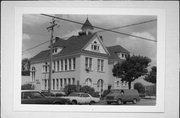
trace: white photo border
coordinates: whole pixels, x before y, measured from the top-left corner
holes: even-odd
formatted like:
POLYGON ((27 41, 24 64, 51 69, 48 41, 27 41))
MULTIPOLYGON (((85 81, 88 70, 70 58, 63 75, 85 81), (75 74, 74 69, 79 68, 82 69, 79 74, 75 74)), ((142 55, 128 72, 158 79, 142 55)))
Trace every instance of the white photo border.
POLYGON ((14 102, 13 107, 14 107, 14 111, 59 111, 80 112, 133 112, 164 112, 164 99, 165 71, 165 28, 166 30, 165 23, 165 10, 163 9, 158 9, 152 8, 154 9, 128 8, 84 8, 68 7, 70 8, 64 7, 16 7, 15 10, 15 42, 15 46, 14 55, 15 53, 14 62, 15 66, 14 67, 14 99, 13 97, 14 102), (21 104, 21 70, 22 48, 22 18, 23 14, 41 14, 39 13, 50 14, 76 14, 109 15, 156 15, 157 17, 157 79, 157 92, 156 105, 154 106, 120 106, 122 105, 116 106, 100 105, 96 106, 84 105, 27 105, 21 104))

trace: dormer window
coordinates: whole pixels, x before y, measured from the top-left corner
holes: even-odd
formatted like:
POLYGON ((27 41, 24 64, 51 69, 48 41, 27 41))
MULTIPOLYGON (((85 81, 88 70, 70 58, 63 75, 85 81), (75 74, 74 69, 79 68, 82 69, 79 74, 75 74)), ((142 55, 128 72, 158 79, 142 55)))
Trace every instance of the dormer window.
POLYGON ((96 41, 94 41, 91 46, 91 49, 94 51, 99 51, 99 46, 96 41))
POLYGON ((59 47, 54 47, 53 50, 53 55, 56 54, 57 54, 63 49, 59 47))
POLYGON ((121 59, 126 59, 127 55, 128 54, 122 53, 118 53, 118 57, 121 59))

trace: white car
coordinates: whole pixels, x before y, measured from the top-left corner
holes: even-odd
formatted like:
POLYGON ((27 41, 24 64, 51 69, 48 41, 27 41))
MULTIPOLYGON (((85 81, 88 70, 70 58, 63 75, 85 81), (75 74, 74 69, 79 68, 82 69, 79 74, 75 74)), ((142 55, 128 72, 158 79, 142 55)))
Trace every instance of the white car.
POLYGON ((66 98, 70 100, 71 104, 90 104, 91 105, 96 103, 100 101, 100 98, 92 97, 90 94, 86 93, 79 92, 76 92, 72 93, 68 96, 62 98, 66 98))

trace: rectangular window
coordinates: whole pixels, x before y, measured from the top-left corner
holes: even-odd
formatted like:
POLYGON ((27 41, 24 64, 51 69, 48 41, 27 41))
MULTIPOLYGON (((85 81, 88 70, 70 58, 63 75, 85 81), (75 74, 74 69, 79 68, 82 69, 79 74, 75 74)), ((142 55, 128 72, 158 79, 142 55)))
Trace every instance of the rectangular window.
POLYGON ((53 69, 55 72, 56 68, 56 64, 54 60, 53 62, 53 69))
POLYGON ((59 87, 59 82, 57 78, 56 80, 56 88, 58 91, 59 87))
POLYGON ((72 78, 72 84, 75 85, 75 78, 72 78))
POLYGON ((97 62, 97 71, 100 71, 100 59, 98 59, 97 62))
POLYGON ((57 60, 57 71, 59 71, 59 60, 57 60))
POLYGON ((85 57, 85 68, 88 69, 88 57, 85 57))
POLYGON ((60 79, 60 85, 62 88, 63 82, 62 84, 62 79, 60 79))
POLYGON ((67 59, 65 59, 65 71, 67 71, 67 59))
POLYGON ((97 64, 97 71, 99 71, 103 72, 104 70, 104 60, 100 59, 96 60, 98 61, 97 64))
POLYGON ((45 78, 44 82, 45 86, 45 91, 47 87, 47 80, 45 78))
POLYGON ((71 78, 68 78, 68 85, 71 85, 71 78))
POLYGON ((86 57, 85 58, 85 68, 88 69, 92 70, 92 58, 86 57))
POLYGON ((53 79, 53 90, 55 90, 55 79, 53 79))
POLYGON ((66 78, 64 78, 64 86, 66 86, 67 82, 66 83, 66 78))
POLYGON ((92 58, 89 58, 89 67, 91 71, 92 69, 92 58))
POLYGON ((73 69, 71 67, 71 59, 69 59, 69 70, 73 69))
POLYGON ((63 60, 61 60, 61 71, 63 71, 63 60))
POLYGON ((101 60, 101 70, 103 73, 104 69, 104 60, 101 60))
POLYGON ((75 70, 76 66, 76 58, 73 58, 73 70, 75 70))

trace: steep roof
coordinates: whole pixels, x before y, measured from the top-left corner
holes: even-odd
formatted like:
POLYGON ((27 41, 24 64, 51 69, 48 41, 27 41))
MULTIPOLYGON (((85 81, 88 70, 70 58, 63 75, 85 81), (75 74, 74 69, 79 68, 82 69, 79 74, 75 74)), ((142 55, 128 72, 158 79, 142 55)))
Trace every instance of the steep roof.
MULTIPOLYGON (((105 57, 109 56, 107 54, 103 54, 95 52, 85 51, 87 50, 82 50, 82 49, 96 34, 90 34, 88 35, 83 35, 77 36, 73 36, 66 40, 61 39, 57 39, 56 43, 54 43, 53 47, 62 47, 63 49, 58 54, 54 55, 53 56, 53 57, 57 57, 69 55, 81 53, 89 54, 93 55, 102 56, 107 56, 105 57)), ((31 57, 31 62, 36 61, 43 60, 49 58, 50 53, 49 51, 51 50, 47 50, 43 51, 38 54, 32 58, 31 57)))
POLYGON ((93 30, 94 29, 92 25, 89 21, 88 18, 87 18, 85 22, 81 28, 83 30, 89 29, 93 30))
MULTIPOLYGON (((129 50, 128 52, 126 49, 119 45, 114 46, 106 47, 110 55, 106 54, 84 50, 83 51, 83 47, 97 34, 93 33, 95 34, 91 34, 85 35, 87 34, 77 36, 73 36, 66 40, 60 39, 61 38, 56 38, 56 42, 52 45, 55 47, 62 47, 62 50, 57 54, 53 55, 53 59, 55 57, 59 57, 71 55, 83 53, 83 54, 87 54, 96 56, 107 57, 112 60, 119 60, 119 58, 117 54, 119 52, 125 53, 129 54, 129 50)), ((32 58, 31 57, 31 62, 37 62, 42 60, 46 60, 49 59, 50 54, 50 50, 44 50, 46 51, 42 51, 38 54, 32 58)))
POLYGON ((110 55, 109 59, 119 59, 118 55, 116 54, 120 52, 122 53, 126 53, 129 54, 129 50, 128 52, 126 49, 119 45, 117 45, 113 46, 107 47, 108 50, 111 56, 110 55))

